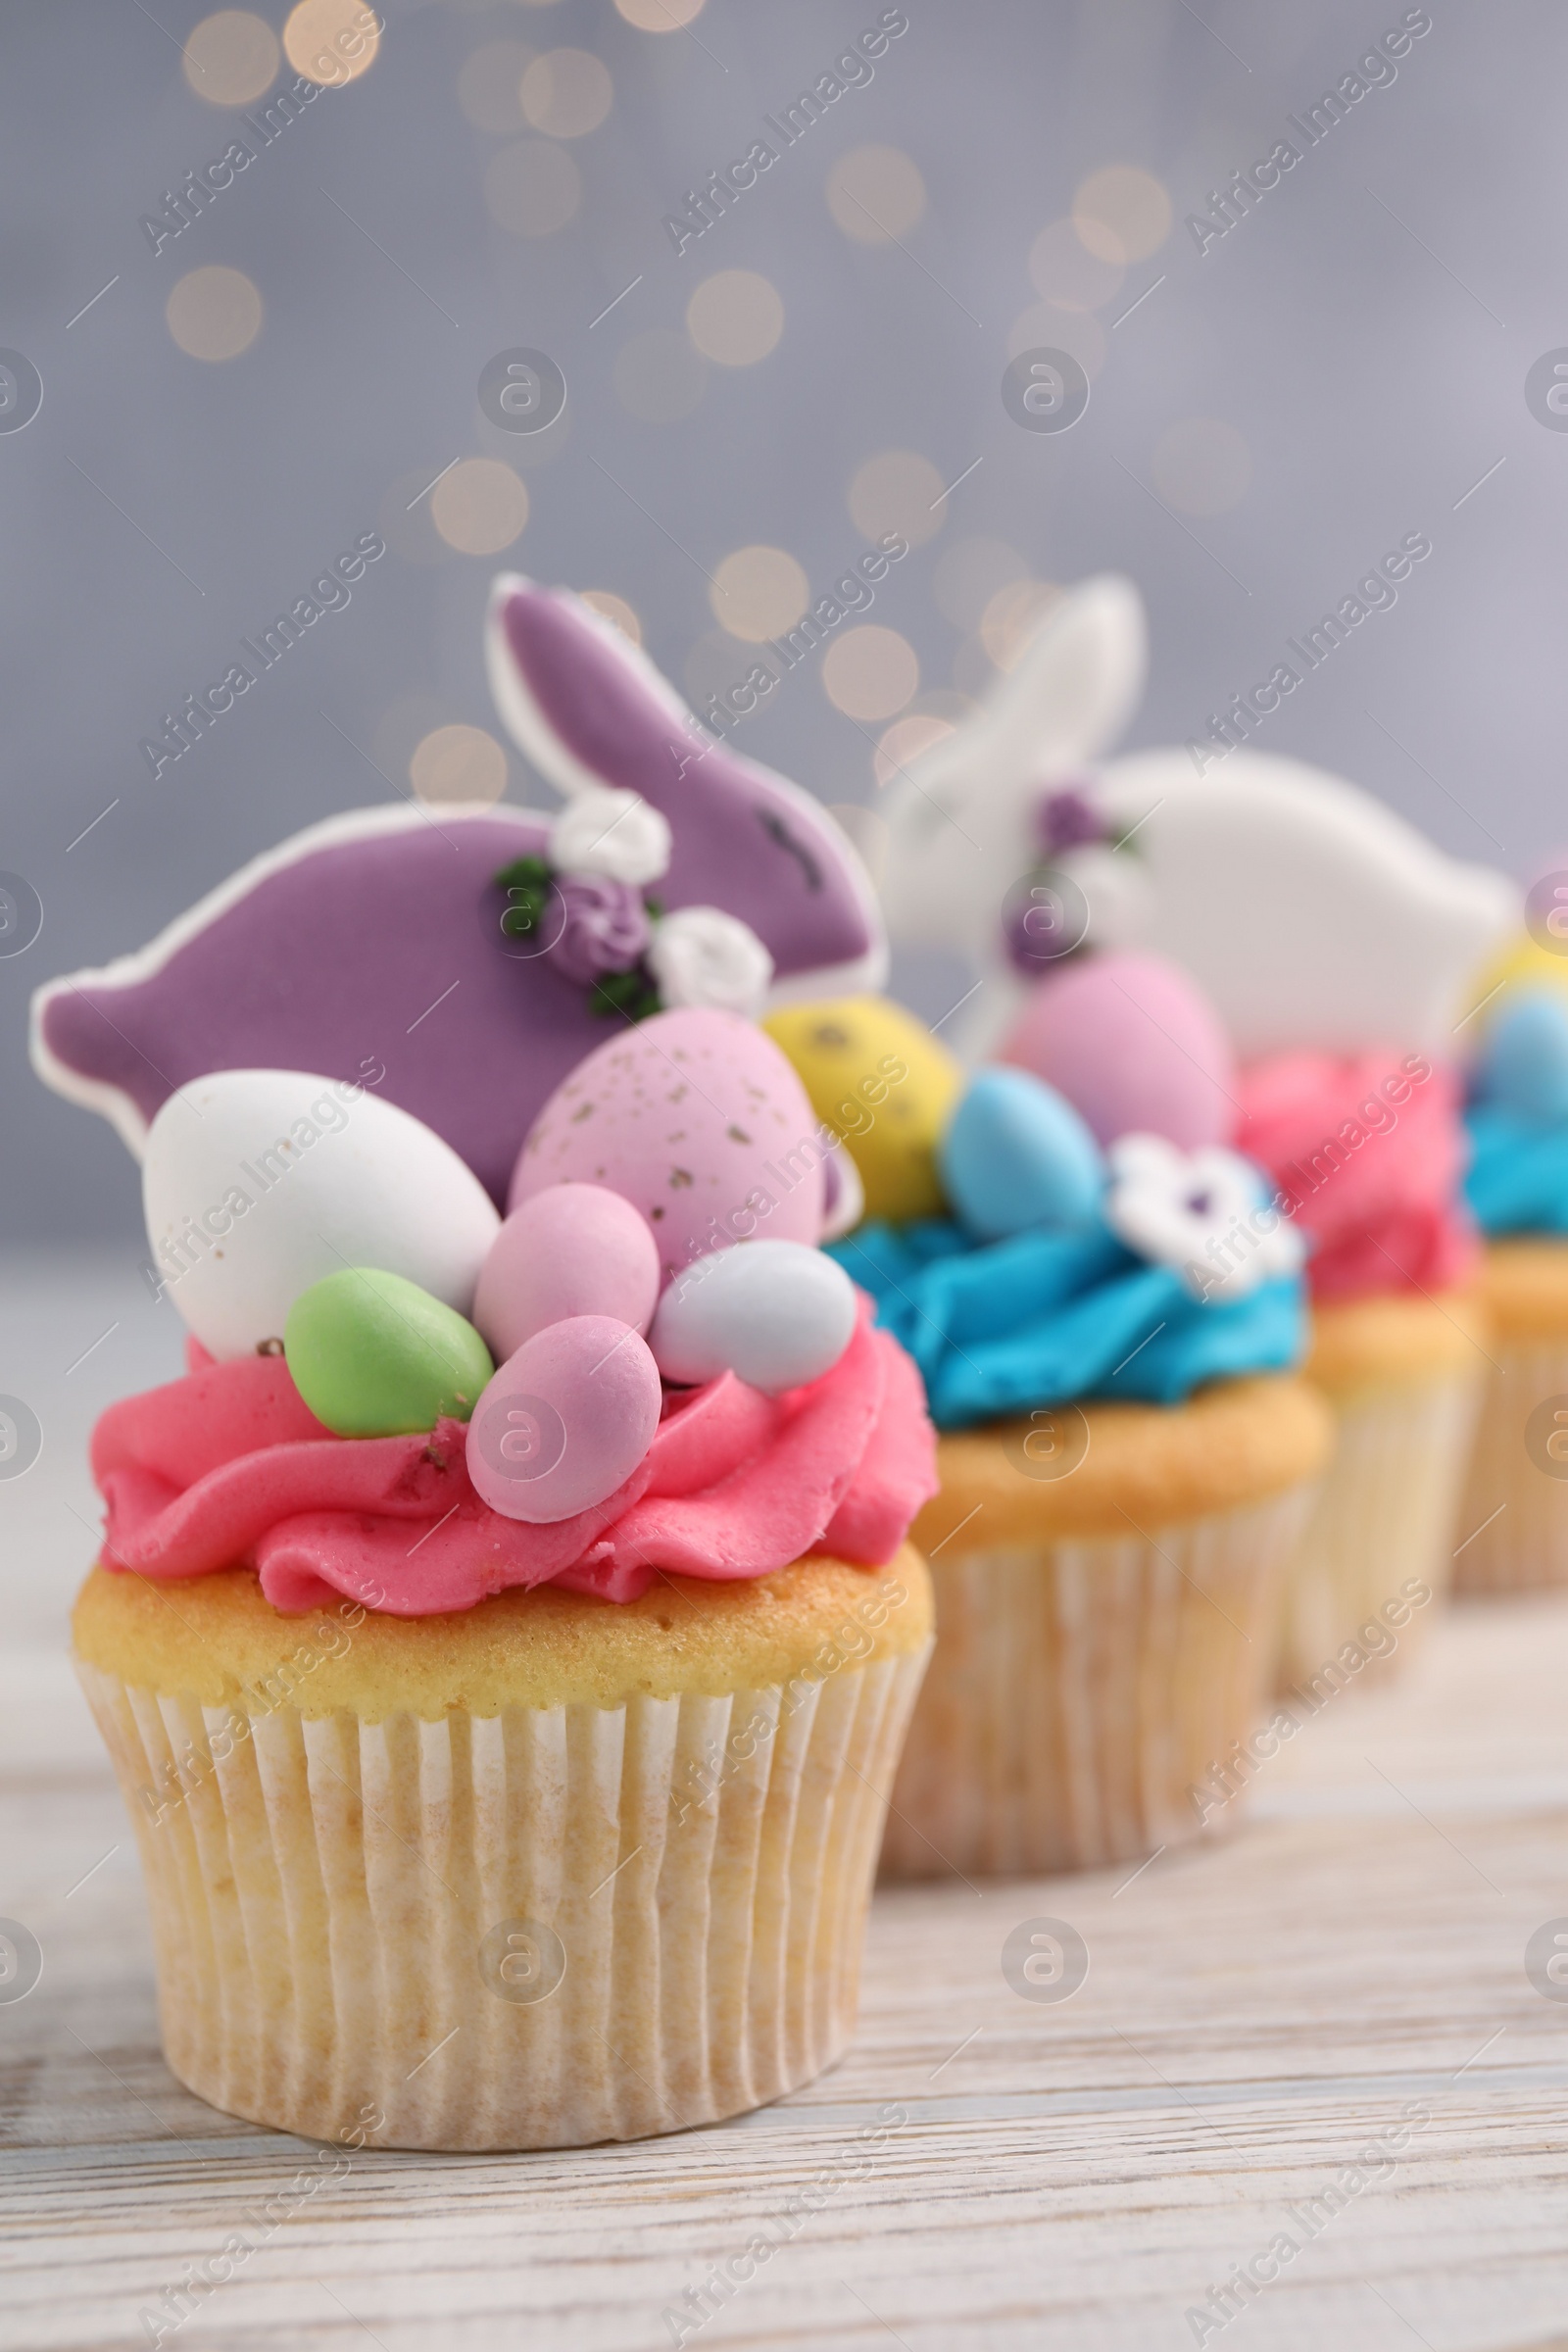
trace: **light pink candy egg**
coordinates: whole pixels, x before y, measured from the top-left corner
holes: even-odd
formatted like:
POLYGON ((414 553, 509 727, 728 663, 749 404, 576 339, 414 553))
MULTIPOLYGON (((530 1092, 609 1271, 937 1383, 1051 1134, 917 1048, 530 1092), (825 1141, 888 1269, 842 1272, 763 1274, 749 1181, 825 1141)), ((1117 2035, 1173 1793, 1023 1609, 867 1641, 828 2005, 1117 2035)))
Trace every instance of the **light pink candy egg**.
POLYGON ((997 1057, 1030 1071, 1056 1089, 1074 1105, 1102 1146, 1129 1132, 1152 1132, 1188 1151, 1231 1140, 1237 1117, 1235 1063, 1227 1036, 1206 998, 1179 966, 1152 955, 1107 953, 1079 958, 1035 985, 997 1057))
POLYGON ((739 1239, 764 1238, 815 1244, 822 1229, 824 1202, 823 1155, 813 1112, 799 1078, 771 1037, 739 1015, 708 1008, 671 1010, 615 1032, 575 1069, 543 1107, 513 1173, 509 1208, 565 1181, 606 1186, 632 1203, 649 1220, 666 1280, 695 1259, 739 1239))
POLYGON ((628 1200, 600 1185, 570 1183, 549 1186, 516 1207, 503 1224, 480 1268, 471 1316, 499 1365, 540 1330, 576 1316, 610 1316, 642 1334, 648 1330, 662 1284, 659 1254, 648 1222, 628 1200))
POLYGON ((466 1436, 468 1474, 481 1498, 503 1516, 535 1524, 554 1524, 603 1501, 623 1483, 646 1455, 659 1426, 662 1398, 659 1372, 647 1345, 628 1324, 597 1314, 557 1323, 526 1341, 485 1385, 466 1436))

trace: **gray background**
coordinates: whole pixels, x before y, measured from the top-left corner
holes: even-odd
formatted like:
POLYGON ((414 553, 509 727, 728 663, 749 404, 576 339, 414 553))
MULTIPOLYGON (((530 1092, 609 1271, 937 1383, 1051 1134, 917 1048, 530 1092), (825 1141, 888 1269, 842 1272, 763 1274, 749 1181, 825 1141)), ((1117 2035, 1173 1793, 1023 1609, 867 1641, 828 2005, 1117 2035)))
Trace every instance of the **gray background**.
MULTIPOLYGON (((244 858, 307 821, 388 794, 321 713, 385 765, 438 719, 492 725, 478 632, 489 576, 502 565, 627 597, 662 666, 684 681, 714 660, 706 571, 742 544, 777 542, 825 583, 862 544, 845 502, 855 468, 883 448, 919 450, 956 489, 941 533, 892 572, 873 615, 911 640, 928 689, 974 681, 974 657, 932 594, 938 559, 964 535, 1000 535, 1047 581, 1123 567, 1147 593, 1154 662, 1131 746, 1187 737, 1407 531, 1428 531, 1435 554, 1273 721, 1267 746, 1342 768, 1462 853, 1528 872, 1557 847, 1568 436, 1542 429, 1523 399, 1530 364, 1568 337, 1560 132, 1568 22, 1548 0, 1434 1, 1432 31, 1247 220, 1201 257, 1181 224, 1220 176, 1259 156, 1404 10, 1260 0, 906 0, 911 29, 715 229, 677 259, 660 218, 816 74, 879 8, 710 0, 689 32, 651 37, 599 1, 398 6, 369 74, 324 98, 160 257, 136 225, 163 188, 223 149, 226 118, 187 88, 178 46, 206 10, 185 0, 14 0, 3 16, 0 339, 40 368, 45 404, 26 430, 0 437, 4 700, 0 865, 26 875, 46 908, 41 938, 0 966, 4 1240, 15 1246, 96 1238, 136 1254, 137 1184, 108 1126, 45 1095, 24 1061, 25 998, 42 977, 132 948, 244 858), (1143 166, 1171 191, 1174 229, 1100 316, 1107 349, 1085 418, 1062 437, 1021 432, 999 398, 1013 320, 1035 302, 1026 257, 1086 172, 1112 162, 1143 166), (188 757, 152 783, 136 743, 361 531, 393 528, 408 498, 453 458, 488 451, 519 465, 533 504, 524 537, 498 560, 445 554, 411 524, 354 593, 188 757), (510 236, 487 212, 483 169, 502 139, 473 128, 455 96, 464 58, 498 36, 597 50, 616 93, 603 127, 571 143, 585 194, 571 225, 538 241, 510 236), (764 271, 784 298, 784 337, 760 366, 710 369, 695 412, 668 425, 628 416, 612 381, 618 348, 652 327, 678 329, 698 279, 729 266, 764 271), (833 158, 868 141, 906 149, 926 179, 927 212, 902 244, 863 247, 839 231, 823 196, 833 158), (1221 417, 1249 444, 1251 487, 1227 513, 1179 518, 1151 492, 1151 453, 1173 421, 1221 417), (262 334, 240 359, 209 366, 175 349, 163 311, 177 276, 205 262, 245 270, 267 305, 262 334), (474 403, 484 361, 514 344, 554 354, 571 386, 565 420, 536 446, 492 432, 474 403), (589 323, 637 272, 643 280, 596 328, 589 323)), ((804 670, 744 729, 742 744, 835 803, 874 801, 868 743, 804 670)), ((917 1004, 946 982, 913 964, 896 976, 917 1004)))

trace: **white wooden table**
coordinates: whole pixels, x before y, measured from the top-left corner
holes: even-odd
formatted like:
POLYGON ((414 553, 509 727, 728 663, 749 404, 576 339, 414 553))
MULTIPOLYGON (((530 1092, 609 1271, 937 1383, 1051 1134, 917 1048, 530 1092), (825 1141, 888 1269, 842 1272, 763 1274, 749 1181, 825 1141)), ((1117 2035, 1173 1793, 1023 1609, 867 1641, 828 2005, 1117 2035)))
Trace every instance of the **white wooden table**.
POLYGON ((11 1649, 0 1670, 0 1910, 37 1935, 45 1970, 26 1999, 0 2004, 0 2347, 126 2347, 157 2340, 143 2314, 235 2232, 257 2247, 164 2341, 193 2352, 213 2346, 522 2347, 528 2352, 641 2352, 681 2340, 709 2347, 1152 2352, 1200 2341, 1254 2352, 1568 2347, 1568 2005, 1535 1990, 1524 1970, 1528 1938, 1568 1908, 1568 1601, 1470 1607, 1441 1623, 1402 1685, 1342 1694, 1260 1774, 1249 1824, 1227 1842, 1127 1875, 882 1892, 874 1905, 859 2039, 835 2073, 780 2106, 724 2128, 573 2155, 440 2158, 368 2152, 273 2225, 259 2208, 311 2165, 312 2146, 220 2117, 176 2085, 158 2055, 148 1939, 132 1840, 90 1725, 58 1664, 70 1582, 88 1556, 80 1438, 101 1401, 172 1366, 173 1337, 122 1269, 80 1278, 82 1331, 62 1324, 60 1273, 0 1289, 0 1392, 27 1393, 46 1428, 46 1455, 26 1478, 0 1486, 0 1599, 11 1649), (1065 1919, 1089 1944, 1089 1980, 1064 2003, 1024 2000, 1003 1979, 1000 1948, 1020 1921, 1065 1919), (803 2192, 813 2209, 776 2255, 701 2325, 687 2296, 803 2192), (1285 2232, 1300 2249, 1221 2326, 1209 2293, 1285 2232), (1357 2153, 1402 2121, 1408 2137, 1378 2178, 1347 2190, 1357 2153), (68 1378, 63 1368, 120 1307, 122 1329, 68 1378), (896 2113, 868 2161, 856 2134, 896 2113))

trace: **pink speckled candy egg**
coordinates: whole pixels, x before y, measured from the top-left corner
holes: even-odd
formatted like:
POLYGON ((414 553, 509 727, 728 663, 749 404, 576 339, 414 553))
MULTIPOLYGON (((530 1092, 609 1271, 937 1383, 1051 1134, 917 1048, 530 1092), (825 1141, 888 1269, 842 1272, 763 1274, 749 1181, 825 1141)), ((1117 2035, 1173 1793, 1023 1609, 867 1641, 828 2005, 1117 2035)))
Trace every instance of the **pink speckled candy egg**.
POLYGON ((648 1451, 659 1427, 662 1395, 659 1372, 647 1345, 630 1327, 610 1317, 586 1316, 561 1322, 529 1339, 491 1378, 475 1406, 465 1443, 467 1472, 480 1497, 503 1516, 536 1525, 556 1524, 607 1499, 631 1475, 648 1451))
POLYGON ((1229 1142, 1235 1131, 1238 1092, 1232 1048, 1216 1014, 1201 992, 1179 966, 1153 955, 1107 953, 1079 958, 1035 985, 997 1057, 1036 1074, 1072 1102, 1102 1147, 1128 1132, 1152 1132, 1187 1151, 1229 1142))
POLYGON ((640 1212, 620 1195, 599 1185, 566 1182, 534 1194, 508 1215, 479 1271, 471 1317, 499 1365, 537 1332, 565 1319, 584 1316, 611 1316, 642 1334, 648 1330, 662 1284, 659 1256, 650 1226, 640 1212))
POLYGON ((815 1244, 824 1222, 824 1180, 817 1123, 799 1077, 771 1038, 739 1015, 706 1007, 664 1012, 616 1032, 577 1066, 543 1108, 518 1157, 508 1201, 512 1210, 547 1188, 569 1182, 606 1186, 633 1204, 649 1220, 666 1281, 700 1255, 752 1236, 815 1244))

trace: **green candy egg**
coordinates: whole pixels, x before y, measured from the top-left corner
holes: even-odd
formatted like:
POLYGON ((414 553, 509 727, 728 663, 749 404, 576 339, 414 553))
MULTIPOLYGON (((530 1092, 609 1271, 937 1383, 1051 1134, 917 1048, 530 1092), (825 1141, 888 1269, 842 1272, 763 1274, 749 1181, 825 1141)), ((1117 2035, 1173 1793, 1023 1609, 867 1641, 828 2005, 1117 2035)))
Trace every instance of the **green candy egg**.
POLYGON ((283 1339, 287 1367, 305 1402, 319 1421, 338 1436, 366 1438, 430 1431, 442 1415, 467 1420, 495 1368, 490 1353, 475 1328, 447 1304, 400 1275, 372 1268, 352 1268, 327 1276, 302 1293, 288 1313, 283 1339))

